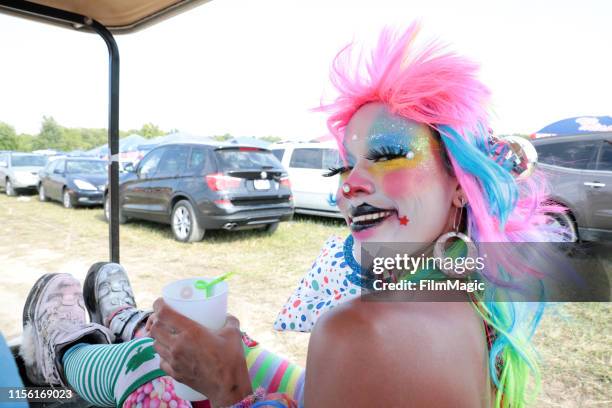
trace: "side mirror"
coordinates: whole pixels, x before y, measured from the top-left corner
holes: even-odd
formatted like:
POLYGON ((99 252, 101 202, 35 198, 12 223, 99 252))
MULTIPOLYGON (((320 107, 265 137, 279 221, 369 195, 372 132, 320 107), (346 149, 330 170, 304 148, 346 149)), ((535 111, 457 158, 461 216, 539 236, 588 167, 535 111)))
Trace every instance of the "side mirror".
POLYGON ((53 173, 56 174, 62 174, 62 173, 61 169, 54 169, 53 173))
POLYGON ((125 164, 124 168, 122 169, 126 172, 134 173, 136 172, 136 168, 133 163, 129 162, 130 163, 125 164))

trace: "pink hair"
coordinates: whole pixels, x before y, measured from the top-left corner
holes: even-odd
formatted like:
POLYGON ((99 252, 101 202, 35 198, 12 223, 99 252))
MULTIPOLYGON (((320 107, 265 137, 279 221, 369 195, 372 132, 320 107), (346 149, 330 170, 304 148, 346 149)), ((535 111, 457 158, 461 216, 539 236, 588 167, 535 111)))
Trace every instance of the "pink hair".
POLYGON ((419 50, 411 46, 419 32, 419 24, 413 23, 404 33, 398 36, 391 28, 385 28, 380 35, 378 42, 369 59, 365 60, 360 56, 357 62, 352 61, 352 43, 338 53, 332 66, 331 81, 340 94, 332 104, 322 106, 321 110, 329 112, 328 126, 341 147, 346 125, 355 112, 363 105, 370 102, 384 102, 392 113, 435 127, 442 124, 450 126, 461 133, 476 131, 478 126, 486 125, 489 119, 486 109, 489 99, 490 91, 475 78, 479 66, 452 52, 445 51, 446 46, 434 40, 419 50))

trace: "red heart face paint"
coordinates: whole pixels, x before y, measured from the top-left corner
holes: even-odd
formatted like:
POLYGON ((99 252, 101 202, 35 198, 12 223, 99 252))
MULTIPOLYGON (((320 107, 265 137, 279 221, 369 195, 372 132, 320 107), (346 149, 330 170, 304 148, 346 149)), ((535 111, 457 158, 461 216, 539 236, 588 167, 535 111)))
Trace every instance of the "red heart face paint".
POLYGON ((430 243, 434 241, 442 232, 448 218, 452 198, 457 182, 444 168, 440 153, 441 146, 428 126, 394 115, 381 103, 370 103, 360 108, 353 116, 346 129, 344 143, 347 157, 338 192, 338 204, 357 242, 361 241, 430 243), (348 186, 349 193, 343 191, 343 185, 348 186))

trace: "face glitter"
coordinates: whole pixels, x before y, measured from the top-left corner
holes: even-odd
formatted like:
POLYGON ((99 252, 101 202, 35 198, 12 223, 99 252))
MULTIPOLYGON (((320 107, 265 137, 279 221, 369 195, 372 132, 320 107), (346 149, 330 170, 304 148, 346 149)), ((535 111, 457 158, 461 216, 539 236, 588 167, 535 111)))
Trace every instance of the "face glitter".
POLYGON ((351 227, 356 242, 372 241, 387 242, 402 240, 409 242, 428 242, 438 236, 447 218, 456 181, 445 170, 440 153, 440 146, 429 126, 393 114, 382 102, 363 105, 355 114, 347 126, 344 144, 346 170, 342 174, 337 194, 338 200, 337 204, 351 227), (369 219, 356 219, 351 209, 364 203, 382 209, 371 218, 372 227, 353 229, 353 223, 367 224, 369 219), (343 184, 350 186, 350 194, 343 193, 343 184))

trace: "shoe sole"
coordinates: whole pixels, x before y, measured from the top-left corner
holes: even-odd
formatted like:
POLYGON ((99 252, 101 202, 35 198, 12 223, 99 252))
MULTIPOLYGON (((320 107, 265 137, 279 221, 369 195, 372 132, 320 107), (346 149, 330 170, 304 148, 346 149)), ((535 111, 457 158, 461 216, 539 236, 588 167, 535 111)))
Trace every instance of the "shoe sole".
POLYGON ((98 303, 98 300, 96 296, 96 278, 99 271, 102 267, 110 262, 98 262, 91 266, 86 276, 83 287, 83 294, 86 308, 91 322, 101 324, 99 325, 104 325, 101 314, 97 307, 98 303))
MULTIPOLYGON (((32 339, 35 344, 38 343, 38 334, 35 328, 34 321, 36 317, 35 312, 36 308, 40 302, 41 297, 44 290, 49 282, 60 274, 58 273, 50 273, 42 276, 35 282, 26 300, 23 311, 22 318, 22 324, 24 328, 28 325, 31 326, 31 335, 36 337, 32 339)), ((44 380, 38 377, 31 375, 29 367, 32 367, 24 361, 24 365, 26 368, 26 374, 30 382, 37 384, 44 380)))
POLYGON ((58 273, 53 273, 44 275, 37 280, 33 286, 26 300, 23 311, 22 317, 23 323, 23 327, 29 324, 31 324, 34 319, 34 312, 39 302, 41 293, 42 291, 50 280, 59 275, 58 273))

